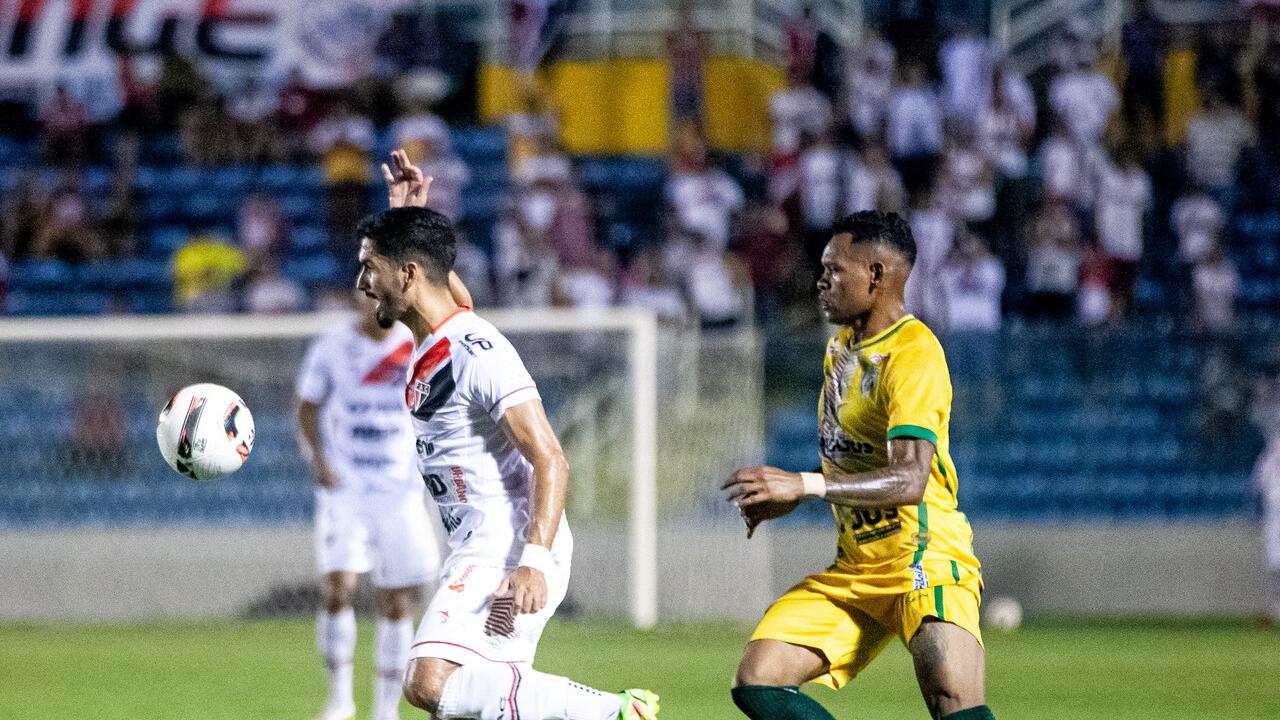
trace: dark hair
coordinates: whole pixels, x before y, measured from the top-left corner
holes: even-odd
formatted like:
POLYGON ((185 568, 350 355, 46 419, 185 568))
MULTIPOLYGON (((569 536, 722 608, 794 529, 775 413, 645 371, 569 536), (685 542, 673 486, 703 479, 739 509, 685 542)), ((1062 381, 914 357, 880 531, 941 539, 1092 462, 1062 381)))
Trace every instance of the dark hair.
POLYGON ((852 243, 882 243, 890 246, 902 254, 910 265, 914 264, 917 254, 916 244, 909 223, 896 213, 868 210, 857 212, 842 218, 835 223, 832 229, 832 236, 847 233, 851 235, 852 243))
POLYGON ((398 261, 412 258, 423 263, 428 280, 438 284, 446 284, 456 257, 456 237, 450 221, 442 214, 430 209, 414 207, 401 207, 388 209, 367 217, 358 225, 357 234, 359 238, 369 238, 372 242, 374 251, 398 261))

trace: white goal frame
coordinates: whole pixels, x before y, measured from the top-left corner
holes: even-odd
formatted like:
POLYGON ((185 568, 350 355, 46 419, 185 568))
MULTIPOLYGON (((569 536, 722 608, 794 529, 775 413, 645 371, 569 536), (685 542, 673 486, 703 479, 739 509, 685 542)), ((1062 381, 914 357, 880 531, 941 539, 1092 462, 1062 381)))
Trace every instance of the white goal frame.
MULTIPOLYGON (((631 492, 628 519, 628 573, 629 613, 633 625, 644 630, 656 625, 658 612, 656 440, 658 326, 653 313, 631 308, 610 308, 592 311, 557 309, 517 310, 480 310, 481 315, 504 332, 620 331, 627 334, 628 382, 632 408, 631 492)), ((314 336, 342 316, 337 314, 312 313, 280 316, 226 315, 195 315, 15 318, 0 319, 0 344, 40 341, 92 341, 166 339, 301 338, 314 336)))

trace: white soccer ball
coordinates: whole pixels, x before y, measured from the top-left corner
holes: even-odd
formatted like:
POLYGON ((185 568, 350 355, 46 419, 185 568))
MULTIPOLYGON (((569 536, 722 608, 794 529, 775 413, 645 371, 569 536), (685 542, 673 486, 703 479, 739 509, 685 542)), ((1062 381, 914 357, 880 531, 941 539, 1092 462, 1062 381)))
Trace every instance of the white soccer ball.
POLYGON ((1007 596, 996 596, 983 603, 987 624, 995 628, 1006 631, 1014 631, 1020 626, 1023 619, 1023 610, 1021 604, 1014 598, 1007 596))
POLYGON ((160 413, 156 433, 159 449, 166 462, 178 473, 200 482, 221 478, 239 469, 247 459, 252 449, 255 437, 254 421, 248 408, 238 394, 223 386, 210 383, 200 383, 183 388, 173 396, 160 413))

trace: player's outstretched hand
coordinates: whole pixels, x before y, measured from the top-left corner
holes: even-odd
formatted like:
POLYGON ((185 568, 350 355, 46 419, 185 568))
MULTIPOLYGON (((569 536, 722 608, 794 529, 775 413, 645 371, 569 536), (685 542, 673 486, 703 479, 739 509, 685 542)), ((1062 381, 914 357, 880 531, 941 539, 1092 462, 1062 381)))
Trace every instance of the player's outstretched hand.
POLYGON ((752 536, 756 527, 765 520, 781 517, 795 509, 804 493, 803 481, 799 473, 794 473, 768 466, 754 466, 737 470, 721 488, 729 491, 728 500, 737 506, 747 526, 748 538, 752 536))
POLYGON ((516 612, 527 614, 535 613, 541 610, 547 604, 548 590, 545 576, 542 571, 531 567, 521 566, 508 575, 500 584, 494 596, 502 596, 510 592, 513 598, 516 612))
POLYGON ((425 207, 427 203, 428 191, 433 178, 424 176, 421 169, 409 161, 407 154, 403 149, 396 149, 390 153, 391 163, 382 163, 381 168, 383 177, 388 189, 389 206, 393 208, 404 207, 425 207))

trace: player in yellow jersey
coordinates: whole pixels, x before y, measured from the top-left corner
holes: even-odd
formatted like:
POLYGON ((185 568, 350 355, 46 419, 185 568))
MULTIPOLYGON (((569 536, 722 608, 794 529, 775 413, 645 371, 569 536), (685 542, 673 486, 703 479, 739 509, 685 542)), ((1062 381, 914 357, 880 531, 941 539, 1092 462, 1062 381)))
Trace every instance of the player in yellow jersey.
POLYGON ((917 680, 932 718, 975 720, 994 718, 984 699, 984 654, 978 622, 981 587, 980 565, 972 550, 972 530, 956 503, 957 477, 949 452, 950 381, 943 351, 932 331, 904 310, 903 291, 917 251, 908 224, 896 214, 867 211, 848 216, 837 224, 823 254, 819 299, 824 316, 842 329, 829 341, 825 361, 825 379, 819 410, 821 473, 799 473, 763 466, 739 469, 724 486, 746 521, 749 535, 762 521, 787 515, 807 496, 831 503, 839 536, 835 564, 795 585, 769 608, 754 633, 739 666, 732 698, 752 720, 807 720, 832 718, 823 707, 797 689, 808 681, 839 688, 854 677, 897 635, 912 654, 917 680))

